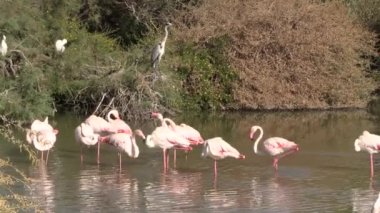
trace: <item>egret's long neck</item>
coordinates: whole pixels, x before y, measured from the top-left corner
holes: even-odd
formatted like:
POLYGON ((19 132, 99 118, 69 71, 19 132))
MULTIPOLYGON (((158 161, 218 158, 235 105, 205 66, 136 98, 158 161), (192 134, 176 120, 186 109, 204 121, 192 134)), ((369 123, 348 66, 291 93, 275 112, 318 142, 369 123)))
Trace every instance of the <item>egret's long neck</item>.
POLYGON ((257 139, 255 140, 254 145, 254 151, 257 155, 259 153, 258 150, 258 146, 259 142, 263 136, 263 129, 260 127, 258 127, 258 129, 260 132, 260 133, 257 139))
POLYGON ((165 26, 165 35, 161 43, 162 46, 166 46, 165 45, 168 35, 168 26, 165 26))

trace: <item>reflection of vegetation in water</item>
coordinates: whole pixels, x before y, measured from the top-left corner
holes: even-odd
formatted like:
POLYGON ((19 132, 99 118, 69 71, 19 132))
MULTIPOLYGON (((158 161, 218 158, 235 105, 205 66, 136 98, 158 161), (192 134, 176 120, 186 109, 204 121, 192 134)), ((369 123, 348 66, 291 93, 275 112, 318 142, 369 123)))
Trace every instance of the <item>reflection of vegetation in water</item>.
POLYGON ((36 211, 37 209, 36 205, 34 204, 28 196, 21 195, 15 191, 15 188, 20 188, 29 189, 29 182, 26 176, 9 162, 2 159, 0 159, 0 171, 1 169, 0 178, 0 208, 2 212, 18 212, 28 210, 32 210, 36 211))
MULTIPOLYGON (((10 163, 10 162, 0 158, 0 208, 2 212, 18 212, 24 210, 32 210, 36 211, 36 206, 28 196, 22 195, 15 191, 16 188, 22 188, 24 192, 24 190, 29 190, 29 181, 27 177, 19 170, 10 163)), ((10 128, 9 125, 3 125, 0 129, 0 135, 4 138, 6 142, 12 143, 18 146, 20 150, 28 153, 29 158, 32 162, 36 162, 37 160, 35 151, 21 140, 15 137, 15 130, 10 128)))

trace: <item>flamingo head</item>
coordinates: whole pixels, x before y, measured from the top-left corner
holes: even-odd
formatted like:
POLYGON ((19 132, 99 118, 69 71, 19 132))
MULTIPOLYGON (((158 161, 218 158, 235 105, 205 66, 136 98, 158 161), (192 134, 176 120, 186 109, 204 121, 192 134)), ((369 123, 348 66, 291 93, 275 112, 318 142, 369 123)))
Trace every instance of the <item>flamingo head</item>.
POLYGON ((252 126, 250 130, 249 138, 252 140, 254 136, 255 132, 260 128, 257 126, 252 126))
POLYGON ((137 129, 134 131, 134 134, 140 137, 145 140, 146 138, 143 132, 141 131, 143 130, 137 129))
POLYGON ((156 112, 152 112, 151 117, 153 118, 157 118, 161 120, 163 119, 163 115, 160 113, 156 112))
POLYGON ((357 152, 361 151, 361 148, 359 144, 360 140, 356 139, 354 143, 355 149, 356 153, 357 152))
POLYGON ((63 39, 62 42, 63 45, 67 43, 67 39, 63 39))
POLYGON ((3 40, 5 41, 6 40, 6 36, 4 34, 3 36, 3 40))

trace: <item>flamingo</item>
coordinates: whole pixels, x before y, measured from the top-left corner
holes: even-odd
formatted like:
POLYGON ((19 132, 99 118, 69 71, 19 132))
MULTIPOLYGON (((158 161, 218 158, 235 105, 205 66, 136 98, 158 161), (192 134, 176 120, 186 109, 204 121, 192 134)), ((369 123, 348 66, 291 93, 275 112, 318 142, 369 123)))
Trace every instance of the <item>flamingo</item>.
POLYGON ((132 135, 132 131, 129 125, 120 118, 119 113, 117 110, 113 109, 107 113, 107 121, 119 132, 121 132, 132 135))
MULTIPOLYGON (((273 161, 273 166, 276 171, 278 170, 278 163, 279 159, 300 150, 297 144, 293 142, 283 138, 279 137, 270 137, 272 138, 268 138, 263 142, 266 153, 270 155, 274 158, 273 161)), ((255 154, 259 154, 258 148, 258 144, 261 139, 262 138, 264 133, 263 129, 259 126, 252 126, 250 132, 250 139, 253 140, 254 135, 258 129, 260 131, 260 135, 259 136, 254 143, 254 152, 255 154)))
MULTIPOLYGON (((101 136, 108 136, 106 135, 117 133, 117 130, 108 122, 104 119, 100 117, 94 115, 90 115, 85 121, 85 123, 91 127, 95 133, 101 136)), ((100 161, 100 143, 98 143, 97 150, 97 162, 99 165, 100 161)))
POLYGON ((163 151, 163 159, 164 169, 166 170, 168 167, 168 165, 167 150, 170 149, 174 148, 188 150, 192 150, 192 149, 188 140, 187 140, 177 133, 170 129, 164 121, 162 115, 159 113, 152 113, 152 117, 157 117, 161 122, 162 126, 156 127, 156 128, 151 134, 146 137, 146 145, 150 148, 161 148, 163 151))
POLYGON ((201 156, 204 157, 209 157, 213 159, 214 159, 214 175, 216 178, 217 174, 217 160, 219 160, 223 159, 227 157, 232 157, 238 159, 245 159, 245 156, 239 153, 239 151, 237 150, 224 140, 220 137, 217 137, 206 140, 204 143, 204 145, 201 156))
MULTIPOLYGON (((179 125, 176 125, 176 124, 172 119, 168 118, 164 118, 165 123, 169 123, 169 127, 174 131, 181 135, 182 136, 190 142, 190 144, 195 146, 204 143, 204 141, 199 132, 199 131, 188 125, 183 123, 179 125)), ((174 148, 173 155, 174 161, 174 165, 176 165, 176 151, 174 148)))
POLYGON ((123 152, 127 153, 128 156, 132 158, 137 158, 139 155, 139 149, 136 143, 136 135, 140 137, 145 140, 145 136, 143 132, 139 129, 136 129, 133 133, 132 135, 124 133, 116 133, 102 138, 101 141, 114 146, 118 149, 119 163, 119 168, 121 171, 121 153, 123 152))
POLYGON ((177 132, 189 141, 191 145, 197 145, 205 143, 201 135, 197 130, 192 127, 188 125, 183 123, 179 125, 176 125, 176 124, 172 119, 168 118, 164 118, 164 121, 169 123, 169 127, 175 131, 176 132, 177 132))
POLYGON ((380 136, 373 134, 372 134, 367 131, 363 131, 362 135, 361 135, 356 139, 354 143, 355 151, 359 152, 360 151, 367 151, 370 155, 370 169, 371 177, 375 176, 374 175, 373 158, 373 154, 379 153, 380 149, 380 136))
POLYGON ((40 151, 41 151, 41 160, 44 160, 44 156, 43 152, 48 150, 46 158, 46 165, 47 163, 49 154, 49 150, 53 147, 56 141, 56 135, 57 135, 59 131, 58 130, 53 128, 48 122, 48 117, 46 117, 44 121, 41 121, 37 119, 33 121, 30 129, 27 129, 26 140, 27 140, 29 144, 33 144, 36 149, 40 151))
POLYGON ((75 132, 75 138, 77 142, 81 144, 81 162, 83 162, 82 145, 83 144, 89 146, 91 146, 97 144, 99 139, 99 134, 96 134, 92 128, 91 126, 84 122, 77 126, 76 128, 74 132, 75 132))

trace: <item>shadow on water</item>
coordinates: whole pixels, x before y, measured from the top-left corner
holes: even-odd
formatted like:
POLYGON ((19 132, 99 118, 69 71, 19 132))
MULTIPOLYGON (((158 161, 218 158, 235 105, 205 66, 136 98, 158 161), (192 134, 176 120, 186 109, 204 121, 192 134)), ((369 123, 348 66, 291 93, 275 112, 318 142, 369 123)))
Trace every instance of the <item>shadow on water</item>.
MULTIPOLYGON (((34 196, 44 211, 49 212, 71 211, 76 212, 152 212, 163 211, 167 212, 228 211, 279 212, 335 212, 339 211, 356 212, 368 212, 376 199, 380 186, 377 178, 380 174, 379 164, 375 163, 375 178, 371 181, 369 177, 368 153, 356 153, 353 148, 353 142, 364 129, 380 135, 380 124, 377 116, 369 114, 364 111, 330 111, 326 112, 268 112, 230 113, 210 115, 194 115, 190 114, 172 118, 178 123, 184 122, 199 130, 205 139, 220 136, 246 156, 246 160, 226 159, 218 162, 218 176, 214 180, 213 167, 213 159, 201 159, 201 147, 197 147, 185 157, 184 152, 177 152, 177 165, 174 169, 171 158, 170 170, 163 172, 161 150, 149 149, 139 140, 140 156, 135 160, 123 155, 122 171, 119 171, 117 153, 112 147, 105 145, 101 146, 101 165, 96 165, 96 150, 94 146, 85 150, 83 165, 80 164, 80 146, 74 140, 74 128, 84 119, 69 115, 60 115, 53 119, 53 126, 60 130, 56 145, 50 155, 48 165, 31 165, 24 154, 8 143, 2 143, 1 155, 7 157, 30 177, 34 196), (294 141, 299 144, 301 151, 295 154, 280 160, 278 174, 273 171, 271 156, 254 156, 252 147, 253 143, 248 136, 251 125, 260 125, 264 130, 264 138, 278 136, 294 141)), ((140 128, 148 135, 155 127, 153 120, 140 123, 129 123, 134 128, 140 128)))

